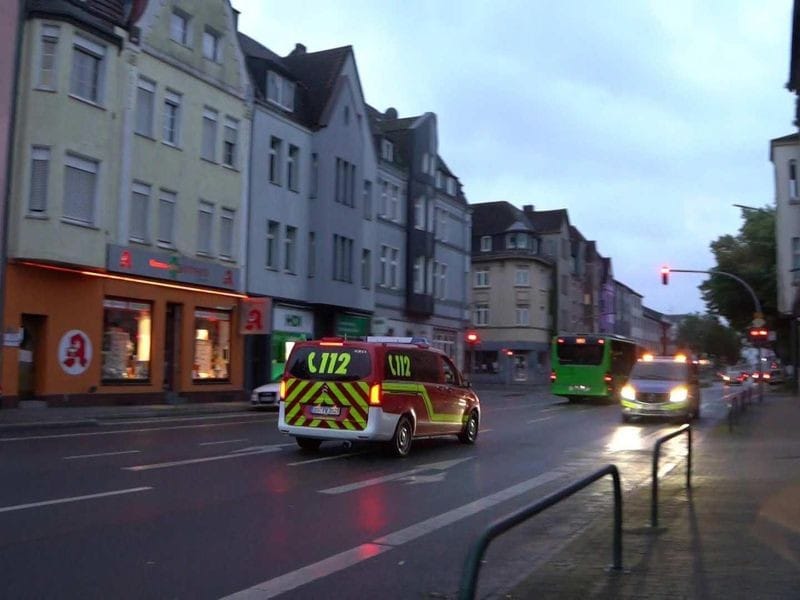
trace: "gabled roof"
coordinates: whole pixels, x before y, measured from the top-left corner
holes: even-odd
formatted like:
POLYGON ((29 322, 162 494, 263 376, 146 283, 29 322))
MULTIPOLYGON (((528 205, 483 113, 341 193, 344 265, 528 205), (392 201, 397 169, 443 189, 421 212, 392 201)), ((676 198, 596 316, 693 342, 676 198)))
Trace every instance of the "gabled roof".
POLYGON ((28 17, 58 17, 70 22, 86 26, 106 38, 118 42, 118 36, 114 30, 115 26, 125 27, 126 2, 122 0, 87 0, 83 2, 79 2, 68 0, 27 0, 25 8, 28 17))
POLYGON ((472 211, 472 234, 477 236, 498 234, 506 231, 518 222, 524 224, 529 231, 535 232, 526 214, 520 209, 505 201, 498 201, 485 203, 469 204, 472 211))
POLYGON ((553 210, 528 212, 529 219, 537 232, 545 234, 548 233, 557 233, 561 231, 562 223, 566 222, 569 227, 569 217, 566 209, 557 209, 553 210))

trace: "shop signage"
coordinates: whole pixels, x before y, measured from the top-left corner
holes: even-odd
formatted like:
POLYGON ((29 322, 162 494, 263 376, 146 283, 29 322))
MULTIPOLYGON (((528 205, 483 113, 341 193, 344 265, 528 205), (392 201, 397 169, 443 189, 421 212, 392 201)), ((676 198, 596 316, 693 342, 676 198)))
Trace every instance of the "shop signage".
POLYGON ((289 307, 277 306, 273 308, 273 329, 286 332, 292 332, 309 334, 313 333, 314 325, 313 313, 310 311, 289 307))
POLYGON ((21 345, 24 334, 22 327, 17 330, 9 329, 2 335, 3 345, 7 347, 18 347, 21 345))
POLYGON ((184 283, 234 290, 238 289, 240 278, 240 268, 192 259, 177 254, 163 253, 131 246, 121 246, 110 244, 107 247, 107 270, 115 272, 136 275, 184 283))
POLYGON ((264 297, 255 297, 253 298, 247 298, 240 301, 240 333, 244 335, 267 334, 271 332, 271 321, 270 317, 271 299, 264 297))
POLYGON ((59 363, 63 371, 70 375, 79 375, 85 372, 88 368, 91 362, 92 356, 92 344, 88 337, 83 331, 77 330, 69 330, 62 337, 59 344, 58 351, 59 363))
POLYGON ((336 335, 343 337, 352 337, 367 336, 369 329, 369 317, 347 314, 341 314, 337 316, 336 327, 336 335))

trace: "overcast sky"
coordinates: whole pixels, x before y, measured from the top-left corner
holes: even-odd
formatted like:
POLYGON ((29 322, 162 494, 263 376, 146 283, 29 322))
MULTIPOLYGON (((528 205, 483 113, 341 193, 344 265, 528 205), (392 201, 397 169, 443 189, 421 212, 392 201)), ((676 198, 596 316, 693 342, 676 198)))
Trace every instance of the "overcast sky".
POLYGON ((698 288, 704 275, 674 274, 668 287, 660 285, 660 265, 702 270, 715 266, 708 244, 722 234, 737 234, 743 218, 735 203, 759 207, 775 202, 768 140, 793 132, 793 97, 784 87, 788 77, 792 0, 483 0, 295 0, 290 3, 267 0, 231 0, 240 13, 240 29, 283 57, 300 41, 311 52, 347 45, 353 46, 366 101, 381 111, 393 105, 401 117, 435 112, 439 123, 439 153, 462 182, 470 203, 504 200, 519 206, 529 203, 542 210, 567 208, 571 222, 613 262, 615 277, 644 296, 644 305, 666 313, 705 312, 698 288))

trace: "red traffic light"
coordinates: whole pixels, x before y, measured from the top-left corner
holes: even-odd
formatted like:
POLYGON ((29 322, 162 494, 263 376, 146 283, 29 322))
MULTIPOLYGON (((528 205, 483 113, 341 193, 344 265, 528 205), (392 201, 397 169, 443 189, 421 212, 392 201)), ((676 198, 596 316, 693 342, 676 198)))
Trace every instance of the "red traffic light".
POLYGON ((754 345, 765 345, 769 338, 769 330, 765 328, 761 327, 751 327, 749 330, 749 337, 751 341, 754 345))
POLYGON ((474 345, 480 342, 479 337, 477 333, 473 331, 467 332, 466 339, 466 340, 468 344, 473 345, 474 345))
POLYGON ((661 274, 662 284, 664 285, 668 285, 668 281, 670 272, 670 268, 667 266, 662 266, 661 269, 661 274))

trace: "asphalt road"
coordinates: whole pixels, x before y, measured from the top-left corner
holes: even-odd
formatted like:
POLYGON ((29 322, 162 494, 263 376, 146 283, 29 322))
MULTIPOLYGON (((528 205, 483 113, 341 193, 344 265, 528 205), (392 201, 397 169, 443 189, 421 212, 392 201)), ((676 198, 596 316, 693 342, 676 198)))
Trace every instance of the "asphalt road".
MULTIPOLYGON (((624 488, 649 484, 653 442, 676 425, 659 421, 622 425, 618 406, 570 404, 549 395, 498 390, 482 392, 483 420, 477 445, 464 446, 455 439, 415 440, 409 459, 394 459, 374 447, 325 443, 318 453, 306 453, 277 431, 275 413, 256 412, 224 416, 129 421, 92 427, 0 435, 0 596, 10 598, 352 598, 448 598, 456 595, 465 557, 478 535, 495 519, 531 503, 611 462, 621 470, 624 488)), ((499 595, 593 520, 611 514, 611 485, 609 480, 597 483, 500 538, 491 547, 481 572, 480 595, 499 595)), ((704 389, 702 420, 696 424, 695 445, 701 447, 703 431, 725 419, 726 411, 719 387, 704 389)), ((685 442, 680 437, 662 447, 662 471, 684 471, 685 442)))

